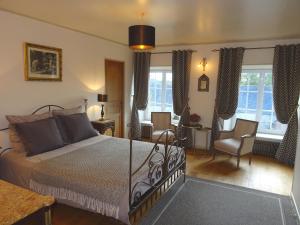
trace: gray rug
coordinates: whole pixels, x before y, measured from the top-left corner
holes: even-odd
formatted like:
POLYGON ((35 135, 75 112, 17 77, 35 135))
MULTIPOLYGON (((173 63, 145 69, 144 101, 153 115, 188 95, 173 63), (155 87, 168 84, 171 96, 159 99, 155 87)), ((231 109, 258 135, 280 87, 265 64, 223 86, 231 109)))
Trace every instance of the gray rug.
POLYGON ((180 185, 181 181, 177 182, 173 188, 164 196, 160 200, 144 219, 141 223, 143 225, 296 225, 300 224, 297 218, 295 209, 289 197, 268 193, 221 183, 192 178, 189 177, 184 185, 180 185))

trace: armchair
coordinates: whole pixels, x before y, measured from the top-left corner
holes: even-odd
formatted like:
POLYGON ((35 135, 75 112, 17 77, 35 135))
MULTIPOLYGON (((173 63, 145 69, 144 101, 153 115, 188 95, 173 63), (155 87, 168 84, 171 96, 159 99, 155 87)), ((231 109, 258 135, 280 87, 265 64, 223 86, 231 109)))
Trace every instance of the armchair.
MULTIPOLYGON (((173 128, 171 122, 171 112, 151 112, 151 122, 153 126, 152 131, 151 140, 152 142, 156 142, 162 133, 167 129, 171 129, 173 128)), ((164 137, 160 140, 165 140, 165 137, 164 137)))
POLYGON ((240 157, 250 153, 249 158, 249 165, 251 165, 252 155, 252 150, 256 135, 258 126, 258 122, 254 121, 241 119, 237 119, 234 129, 231 131, 221 131, 220 134, 219 139, 214 142, 213 160, 214 159, 218 151, 237 157, 237 168, 239 168, 240 161, 240 157))

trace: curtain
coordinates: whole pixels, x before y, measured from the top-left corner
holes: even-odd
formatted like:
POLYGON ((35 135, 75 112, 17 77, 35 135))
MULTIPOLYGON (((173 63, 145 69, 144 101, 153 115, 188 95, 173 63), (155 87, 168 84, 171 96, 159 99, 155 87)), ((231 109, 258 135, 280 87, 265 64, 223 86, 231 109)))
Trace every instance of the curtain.
POLYGON ((190 109, 188 105, 189 98, 189 94, 190 74, 191 70, 192 50, 179 50, 172 52, 172 71, 173 77, 172 81, 173 103, 173 108, 175 115, 181 116, 177 130, 177 134, 179 138, 183 137, 187 137, 187 141, 184 143, 186 147, 192 147, 192 131, 186 128, 182 128, 181 125, 189 122, 190 109))
POLYGON ((239 85, 242 67, 242 63, 245 49, 240 47, 236 48, 224 48, 220 50, 219 61, 219 66, 217 86, 215 105, 212 125, 211 142, 211 150, 213 147, 213 143, 218 137, 219 132, 222 128, 222 124, 220 120, 229 119, 235 114, 238 103, 239 85))
POLYGON ((300 85, 300 44, 293 45, 281 46, 279 45, 275 47, 274 59, 273 64, 273 92, 274 106, 276 114, 278 121, 284 124, 288 124, 287 130, 281 143, 276 153, 276 158, 280 161, 284 163, 292 166, 294 165, 296 150, 297 139, 298 123, 298 117, 297 113, 299 97, 300 85))
POLYGON ((141 125, 139 119, 139 115, 138 110, 145 110, 147 106, 148 100, 148 88, 150 68, 150 63, 151 53, 147 52, 134 52, 134 92, 132 108, 131 121, 131 131, 130 136, 134 139, 140 139, 141 137, 141 125))

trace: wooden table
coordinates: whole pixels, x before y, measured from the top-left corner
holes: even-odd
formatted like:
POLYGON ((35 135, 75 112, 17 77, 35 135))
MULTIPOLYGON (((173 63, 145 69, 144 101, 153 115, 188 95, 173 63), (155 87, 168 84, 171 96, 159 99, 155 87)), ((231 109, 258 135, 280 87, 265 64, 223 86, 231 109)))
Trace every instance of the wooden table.
POLYGON ((113 120, 97 120, 95 121, 91 121, 92 125, 94 128, 95 129, 101 133, 99 134, 104 134, 106 130, 111 129, 112 133, 112 136, 114 136, 115 128, 115 121, 113 120))
POLYGON ((33 220, 40 222, 37 224, 51 225, 51 207, 55 201, 53 197, 49 196, 44 196, 23 188, 14 185, 0 179, 0 225, 9 225, 14 224, 18 225, 25 224, 32 224, 27 222, 33 220))

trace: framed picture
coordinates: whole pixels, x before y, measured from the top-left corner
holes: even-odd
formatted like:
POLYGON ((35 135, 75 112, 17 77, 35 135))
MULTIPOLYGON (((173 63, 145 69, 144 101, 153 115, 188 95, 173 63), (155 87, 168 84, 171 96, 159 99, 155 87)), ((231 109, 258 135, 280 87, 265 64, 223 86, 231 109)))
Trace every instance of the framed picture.
POLYGON ((199 76, 198 83, 198 91, 201 92, 208 92, 209 90, 209 80, 208 75, 207 77, 204 73, 200 78, 199 76))
POLYGON ((25 43, 25 80, 32 81, 62 81, 62 49, 51 47, 44 46, 30 43, 25 43))

